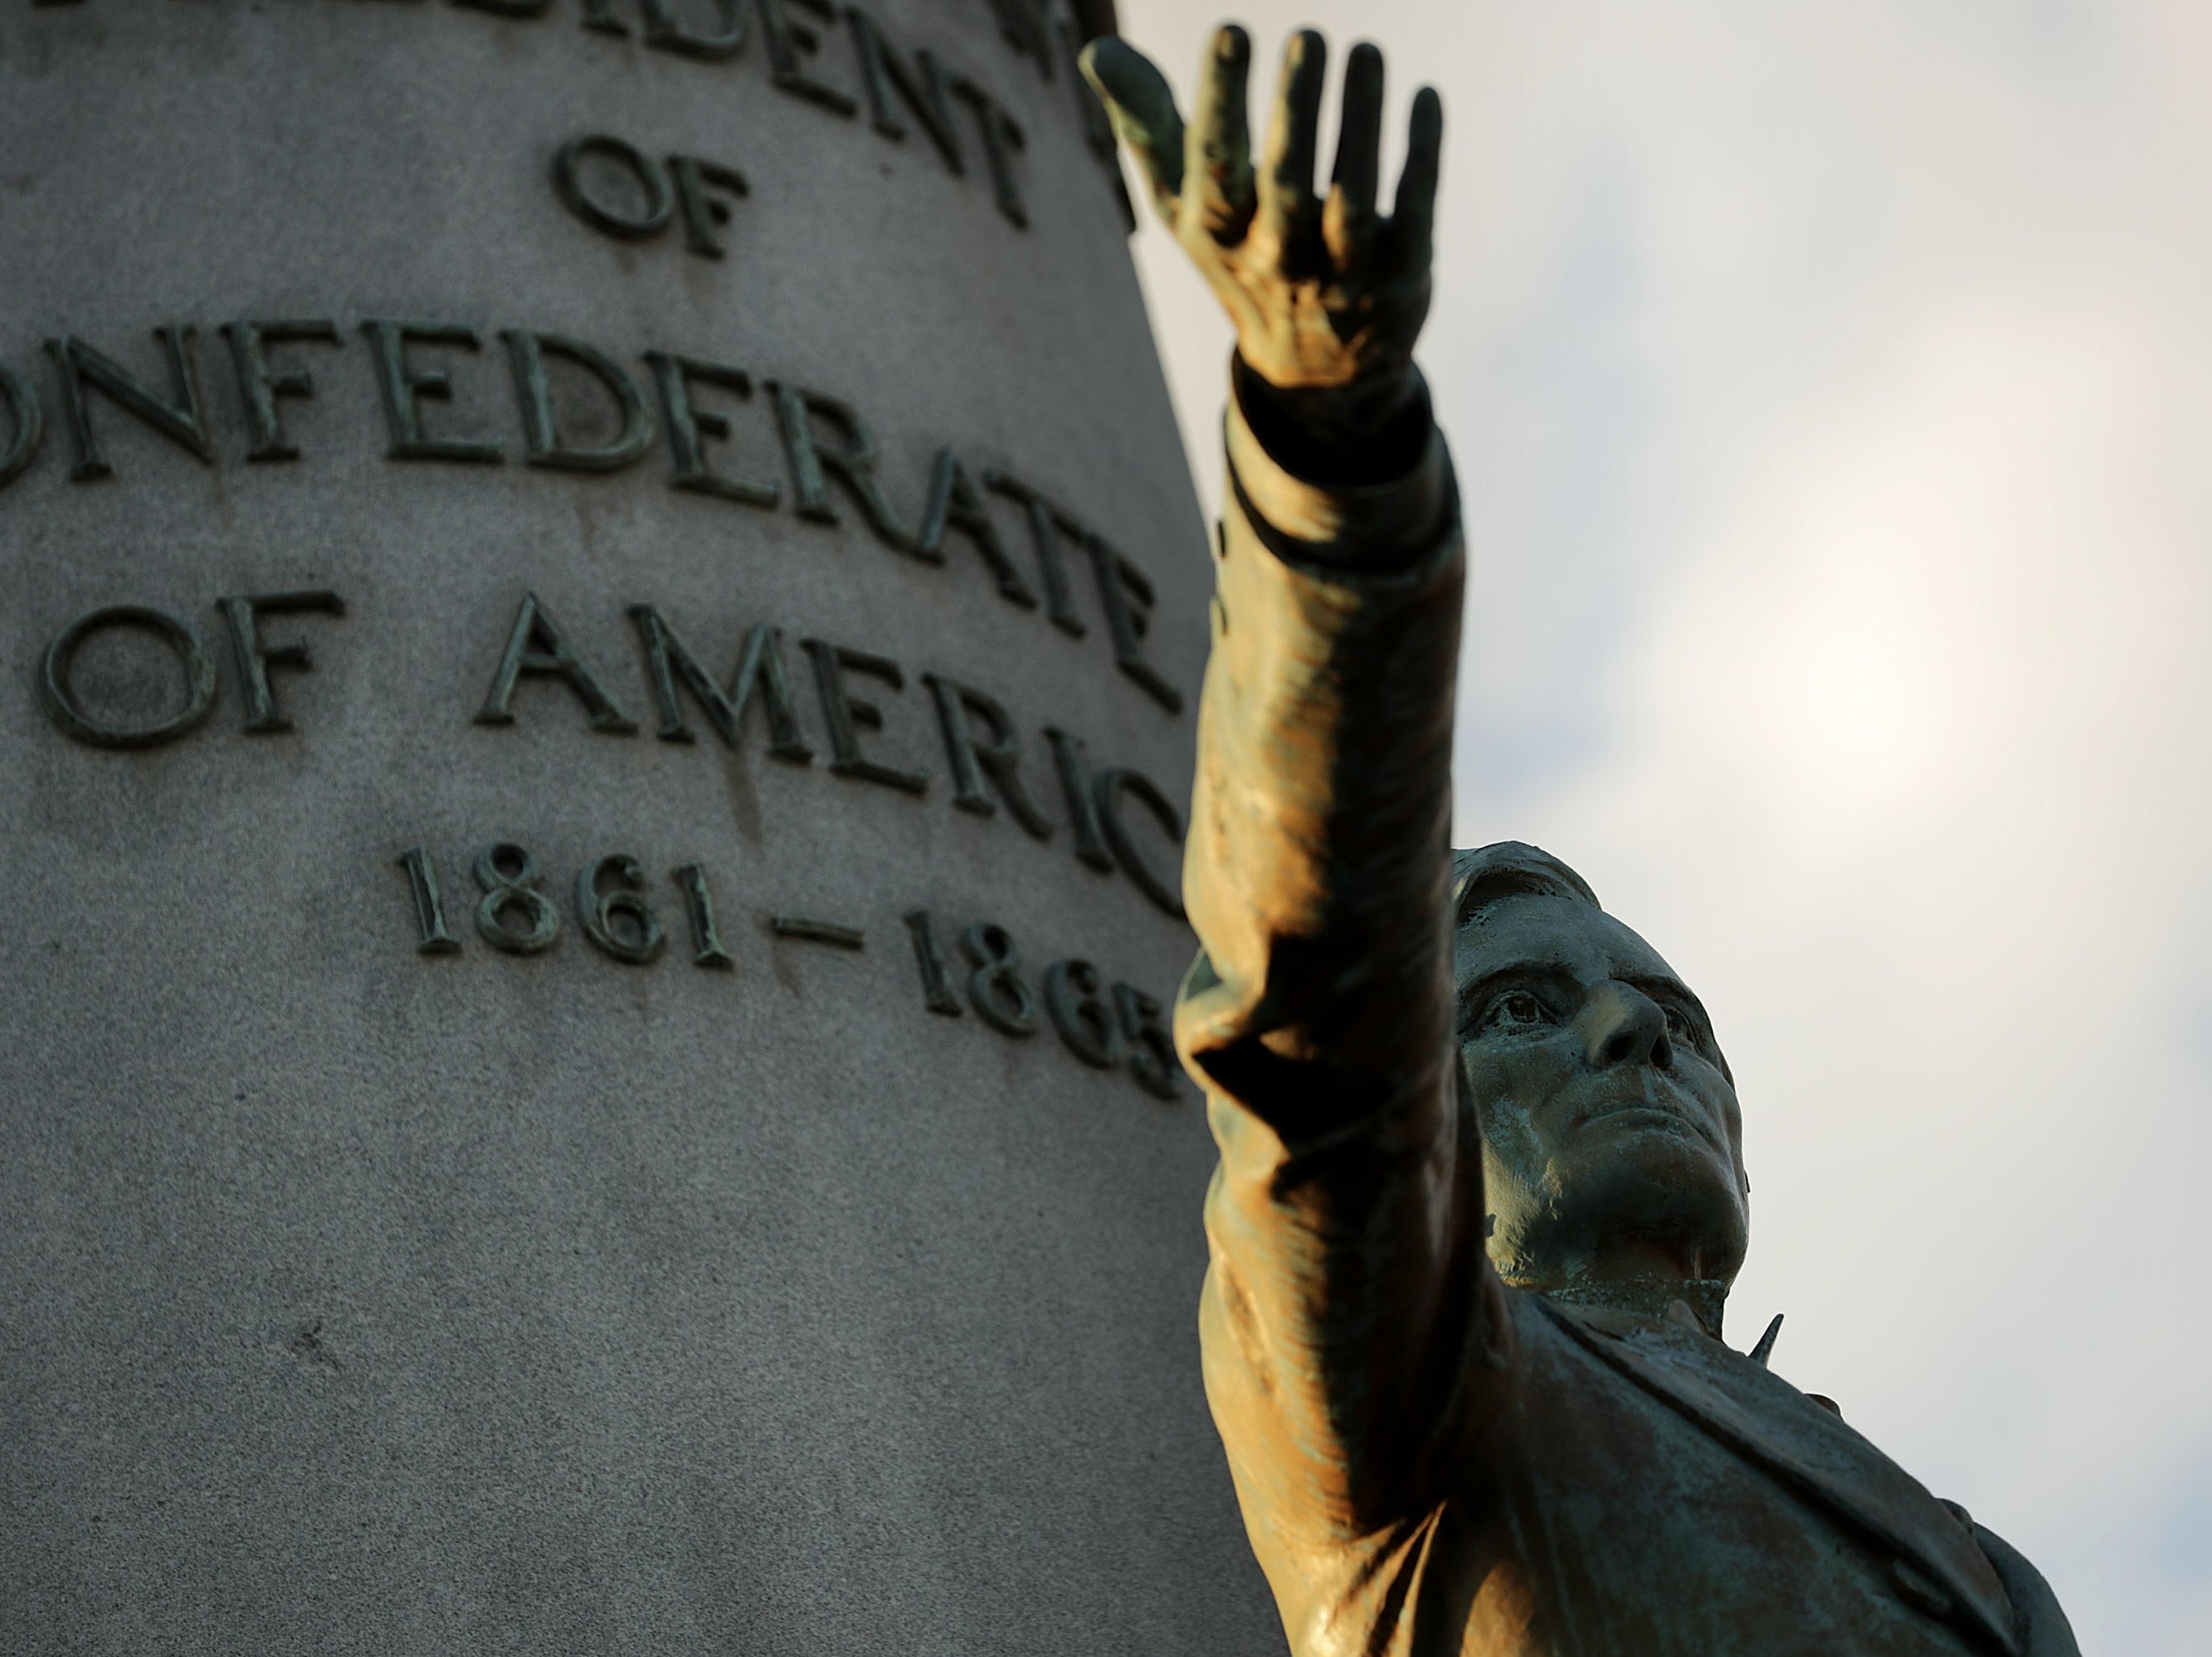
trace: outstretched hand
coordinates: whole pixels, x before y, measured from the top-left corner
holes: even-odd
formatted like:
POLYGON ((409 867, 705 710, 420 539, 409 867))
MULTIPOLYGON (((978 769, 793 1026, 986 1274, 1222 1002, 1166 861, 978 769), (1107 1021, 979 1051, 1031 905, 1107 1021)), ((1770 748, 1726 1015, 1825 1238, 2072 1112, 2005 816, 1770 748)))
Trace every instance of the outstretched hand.
POLYGON ((1294 36, 1286 49, 1277 106, 1262 165, 1253 166, 1246 105, 1251 47, 1244 29, 1230 25, 1217 31, 1204 64, 1194 120, 1186 127, 1168 83, 1152 62, 1115 36, 1099 39, 1085 51, 1082 65, 1137 161, 1159 212, 1231 313, 1245 365, 1281 391, 1334 391, 1395 376, 1407 367, 1430 307, 1432 228, 1442 137, 1442 104, 1433 88, 1423 88, 1413 106, 1408 153, 1391 215, 1383 218, 1376 207, 1384 71, 1381 52, 1370 44, 1355 46, 1346 65, 1340 135, 1331 188, 1324 203, 1315 196, 1317 131, 1327 59, 1322 37, 1310 29, 1294 36))

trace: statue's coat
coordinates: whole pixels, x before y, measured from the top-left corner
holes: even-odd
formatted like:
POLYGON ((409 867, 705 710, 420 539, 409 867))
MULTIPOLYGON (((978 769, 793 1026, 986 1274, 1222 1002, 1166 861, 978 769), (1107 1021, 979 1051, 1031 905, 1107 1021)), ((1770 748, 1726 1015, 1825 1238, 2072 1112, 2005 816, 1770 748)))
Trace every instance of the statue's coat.
POLYGON ((1495 1657, 2079 1656, 2048 1587, 2011 1548, 1927 1490, 1824 1405, 1682 1319, 1564 1303, 1503 1284, 1486 1255, 1477 1130, 1456 1085, 1448 847, 1452 709, 1463 561, 1452 470, 1434 429, 1398 478, 1355 488, 1316 487, 1282 466, 1260 438, 1249 379, 1229 414, 1230 478, 1186 875, 1186 902, 1205 949, 1178 1003, 1178 1045, 1205 1089, 1221 1157, 1206 1212, 1212 1258, 1200 1318, 1208 1391, 1252 1535, 1298 1657, 1464 1653, 1495 1657))

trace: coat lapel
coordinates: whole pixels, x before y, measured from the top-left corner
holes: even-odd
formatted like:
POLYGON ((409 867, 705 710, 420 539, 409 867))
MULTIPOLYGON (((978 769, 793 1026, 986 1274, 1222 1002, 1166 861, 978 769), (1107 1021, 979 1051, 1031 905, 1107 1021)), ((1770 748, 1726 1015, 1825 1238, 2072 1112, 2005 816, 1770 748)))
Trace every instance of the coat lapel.
POLYGON ((1866 1439, 1781 1380, 1725 1348, 1705 1353, 1686 1349, 1692 1338, 1642 1332, 1622 1337, 1593 1327, 1577 1314, 1538 1295, 1528 1299, 1574 1341, 1724 1444, 1887 1545, 1942 1587, 1966 1618, 2009 1657, 2020 1657, 2011 1608, 2001 1582, 1968 1533, 1928 1491, 1866 1439))

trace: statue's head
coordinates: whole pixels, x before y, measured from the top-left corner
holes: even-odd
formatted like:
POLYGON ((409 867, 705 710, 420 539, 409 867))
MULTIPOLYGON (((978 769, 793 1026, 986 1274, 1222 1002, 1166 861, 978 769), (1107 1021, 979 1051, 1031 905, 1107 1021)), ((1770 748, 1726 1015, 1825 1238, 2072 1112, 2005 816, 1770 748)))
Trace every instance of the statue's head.
POLYGON ((1649 944, 1603 910, 1589 885, 1567 865, 1534 847, 1510 841, 1454 855, 1460 1046, 1468 1093, 1482 1132, 1491 1257, 1509 1281, 1551 1285, 1593 1279, 1668 1277, 1730 1281, 1741 1266, 1747 1241, 1749 1189, 1742 1162, 1741 1114, 1729 1071, 1700 1002, 1649 944))

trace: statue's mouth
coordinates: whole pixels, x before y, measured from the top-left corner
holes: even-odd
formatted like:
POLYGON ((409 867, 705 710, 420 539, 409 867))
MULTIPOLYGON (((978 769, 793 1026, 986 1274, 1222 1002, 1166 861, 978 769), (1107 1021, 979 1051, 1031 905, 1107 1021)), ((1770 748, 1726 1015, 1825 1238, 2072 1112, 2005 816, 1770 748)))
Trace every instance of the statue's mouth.
POLYGON ((1719 1144, 1711 1126, 1691 1108, 1665 1101, 1648 1098, 1632 1098, 1599 1105, 1584 1113, 1575 1125, 1577 1132, 1601 1123, 1622 1130, 1650 1129, 1691 1138, 1724 1155, 1725 1148, 1719 1144))

